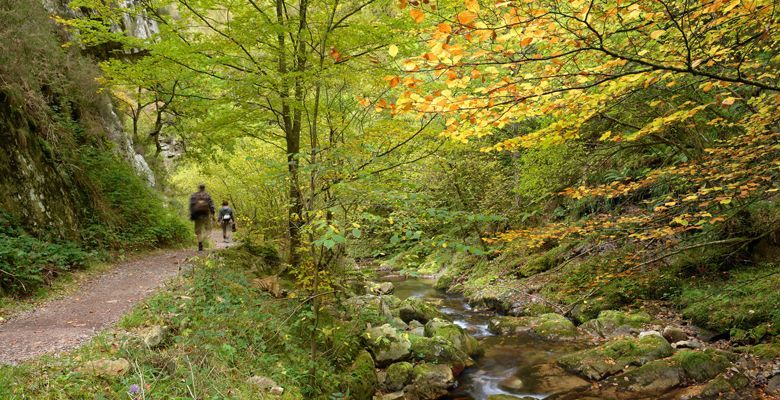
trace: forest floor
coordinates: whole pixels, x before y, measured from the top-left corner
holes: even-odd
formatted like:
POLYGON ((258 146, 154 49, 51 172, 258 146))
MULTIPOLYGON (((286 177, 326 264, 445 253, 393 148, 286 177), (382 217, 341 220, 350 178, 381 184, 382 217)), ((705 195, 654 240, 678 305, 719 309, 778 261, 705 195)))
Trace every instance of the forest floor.
MULTIPOLYGON (((0 364, 13 364, 45 354, 62 352, 76 347, 93 337, 101 331, 112 326, 137 303, 155 292, 185 267, 189 258, 198 253, 192 248, 161 251, 118 264, 104 273, 80 284, 78 288, 65 296, 42 303, 30 310, 13 315, 0 325, 0 364)), ((229 247, 233 243, 223 243, 218 230, 212 230, 211 235, 214 251, 229 247)))

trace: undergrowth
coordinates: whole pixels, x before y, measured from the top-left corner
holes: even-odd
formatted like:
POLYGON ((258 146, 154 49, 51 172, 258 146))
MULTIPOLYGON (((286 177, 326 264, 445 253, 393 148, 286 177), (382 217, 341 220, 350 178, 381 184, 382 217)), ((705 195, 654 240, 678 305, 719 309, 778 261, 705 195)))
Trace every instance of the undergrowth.
POLYGON ((147 300, 121 321, 119 331, 101 335, 76 351, 60 357, 45 357, 13 367, 0 367, 0 399, 128 399, 128 393, 134 384, 143 389, 145 398, 255 399, 263 396, 246 379, 257 374, 271 378, 286 390, 281 399, 337 397, 349 392, 350 366, 360 350, 359 334, 365 325, 364 321, 340 322, 334 313, 321 312, 317 344, 321 350, 316 361, 316 385, 311 385, 310 367, 311 309, 300 295, 277 299, 252 284, 256 269, 242 250, 228 250, 195 262, 193 269, 177 280, 174 285, 147 300), (79 367, 89 360, 120 357, 129 360, 133 370, 122 376, 112 378, 98 377, 79 372, 79 367), (170 331, 162 345, 154 349, 148 349, 140 338, 153 325, 168 326, 170 331))

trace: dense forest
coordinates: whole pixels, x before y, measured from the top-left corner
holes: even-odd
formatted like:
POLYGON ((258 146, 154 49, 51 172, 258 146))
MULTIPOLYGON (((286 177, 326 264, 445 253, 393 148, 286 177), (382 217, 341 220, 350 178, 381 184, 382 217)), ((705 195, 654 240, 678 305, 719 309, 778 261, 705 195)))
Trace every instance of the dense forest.
POLYGON ((194 254, 181 274, 110 328, 76 349, 0 367, 0 398, 145 398, 512 399, 772 399, 780 393, 780 10, 773 0, 123 0, 8 0, 0 6, 0 189, 0 323, 73 283, 73 277, 152 250, 195 246, 186 208, 189 196, 203 183, 216 203, 226 200, 236 212, 235 247, 194 254))

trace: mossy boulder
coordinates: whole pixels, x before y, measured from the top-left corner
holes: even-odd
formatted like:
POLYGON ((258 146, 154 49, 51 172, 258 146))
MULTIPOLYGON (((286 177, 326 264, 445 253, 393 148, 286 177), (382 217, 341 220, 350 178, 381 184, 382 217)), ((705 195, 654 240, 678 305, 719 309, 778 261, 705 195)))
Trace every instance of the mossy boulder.
POLYGON ((496 317, 490 320, 488 327, 489 331, 495 334, 510 335, 533 334, 542 338, 550 340, 568 340, 575 339, 577 335, 577 329, 573 323, 560 314, 548 313, 533 317, 514 317, 506 316, 496 317))
POLYGON ((661 359, 652 361, 611 379, 615 386, 619 386, 622 391, 639 392, 645 395, 659 394, 667 391, 682 384, 685 378, 684 371, 675 360, 669 359, 661 359))
POLYGON ((719 374, 726 370, 731 364, 727 357, 722 353, 712 349, 708 349, 702 351, 685 349, 677 352, 672 358, 677 361, 688 379, 695 382, 703 382, 714 378, 719 374))
POLYGON ((748 386, 750 379, 741 373, 730 371, 719 375, 715 378, 703 384, 690 387, 685 390, 680 397, 689 400, 702 400, 730 398, 738 399, 751 398, 750 394, 741 394, 740 391, 748 386))
POLYGON ((583 350, 560 357, 557 362, 565 369, 591 380, 599 380, 619 372, 630 366, 640 366, 654 360, 670 356, 673 350, 670 344, 661 335, 649 335, 642 338, 628 337, 613 339, 595 348, 583 350))
POLYGON ((649 314, 642 312, 633 313, 613 310, 606 310, 600 312, 597 318, 585 322, 580 328, 585 331, 595 336, 606 338, 628 335, 641 329, 644 324, 651 322, 652 319, 649 314))
POLYGON ((767 343, 751 346, 745 346, 737 348, 737 351, 750 354, 764 360, 769 360, 780 359, 780 342, 775 342, 771 343, 767 343))
POLYGON ((418 298, 406 298, 396 306, 398 315, 404 322, 408 323, 413 320, 419 321, 424 324, 432 319, 437 318, 443 319, 445 317, 443 313, 433 306, 418 298))
POLYGON ((373 354, 377 364, 381 366, 388 365, 395 362, 405 360, 409 358, 411 350, 411 343, 407 334, 403 334, 389 324, 385 324, 381 326, 368 328, 364 333, 362 338, 369 351, 373 354))
POLYGON ((406 388, 406 393, 407 399, 414 400, 433 400, 441 397, 448 393, 449 389, 455 386, 455 378, 449 366, 440 364, 422 363, 417 365, 413 369, 413 383, 406 388))
POLYGON ((413 359, 431 363, 448 364, 452 369, 454 374, 458 375, 466 368, 474 365, 474 361, 467 354, 456 347, 450 342, 440 337, 425 337, 414 335, 408 335, 411 342, 411 354, 413 359))
POLYGON ((410 383, 413 377, 413 365, 408 362, 399 362, 390 365, 386 371, 386 376, 384 384, 385 388, 389 391, 397 391, 402 389, 409 383, 410 383))
POLYGON ((470 356, 476 356, 481 355, 483 351, 478 340, 469 334, 461 327, 451 322, 437 318, 434 318, 426 323, 424 329, 425 336, 435 338, 442 338, 449 342, 455 347, 470 356))
POLYGON ((363 315, 367 313, 371 313, 377 315, 387 318, 392 317, 392 308, 401 302, 397 297, 386 295, 384 296, 370 295, 354 296, 344 301, 344 305, 349 316, 354 316, 363 315))
POLYGON ((346 381, 346 385, 352 397, 357 400, 367 400, 371 399, 375 391, 378 382, 375 370, 375 363, 370 353, 364 350, 358 354, 350 369, 349 375, 346 381))

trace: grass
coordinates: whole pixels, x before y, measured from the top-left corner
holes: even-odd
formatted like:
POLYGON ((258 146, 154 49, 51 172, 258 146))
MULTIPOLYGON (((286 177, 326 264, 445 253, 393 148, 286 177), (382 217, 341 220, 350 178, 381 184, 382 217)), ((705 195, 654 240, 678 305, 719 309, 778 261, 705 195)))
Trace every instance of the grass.
POLYGON ((335 393, 348 393, 351 376, 349 368, 358 353, 362 321, 350 323, 339 321, 334 314, 322 312, 317 339, 321 351, 316 363, 316 385, 311 385, 309 354, 311 333, 311 309, 300 301, 300 297, 277 299, 252 286, 253 268, 245 263, 241 250, 228 250, 196 262, 193 270, 178 279, 169 287, 138 306, 120 322, 117 330, 102 334, 77 350, 59 357, 45 357, 13 367, 0 367, 0 399, 127 399, 130 385, 140 385, 146 398, 188 398, 219 399, 223 398, 252 399, 262 397, 246 380, 255 374, 270 377, 286 389, 282 399, 325 397, 335 393), (77 371, 86 361, 120 357, 128 359, 133 371, 115 378, 97 377, 77 371), (153 325, 168 326, 170 333, 160 348, 148 349, 140 338, 153 325))

